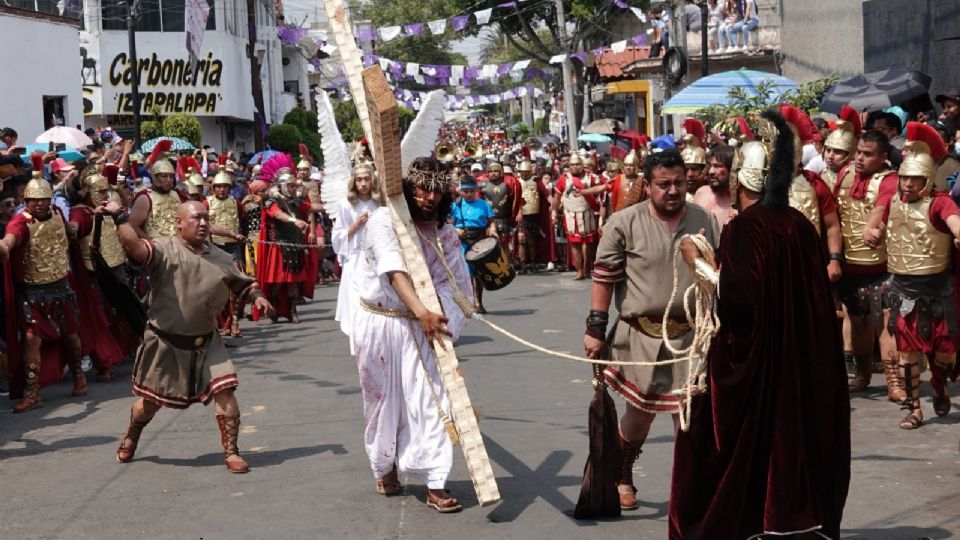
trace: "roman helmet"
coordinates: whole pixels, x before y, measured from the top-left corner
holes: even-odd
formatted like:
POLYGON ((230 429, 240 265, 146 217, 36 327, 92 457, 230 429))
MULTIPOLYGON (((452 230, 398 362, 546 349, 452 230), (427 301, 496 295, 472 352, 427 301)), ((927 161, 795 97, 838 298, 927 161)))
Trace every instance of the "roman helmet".
POLYGON ((689 117, 684 120, 683 125, 686 132, 684 139, 685 146, 681 154, 685 165, 702 166, 706 167, 706 152, 703 146, 706 130, 702 122, 695 118, 689 117))
POLYGON ((861 134, 863 130, 859 113, 851 107, 844 105, 839 115, 839 119, 835 122, 836 128, 829 134, 824 142, 824 146, 830 148, 848 153, 847 161, 852 157, 856 149, 861 134))
POLYGON ((737 202, 737 193, 740 188, 756 193, 765 193, 769 190, 774 191, 769 197, 765 197, 764 202, 779 207, 789 206, 789 188, 793 181, 795 170, 794 158, 795 153, 793 129, 777 109, 772 109, 761 114, 755 134, 756 139, 744 143, 737 148, 731 169, 730 181, 731 197, 737 202))
POLYGON ((298 170, 302 169, 306 169, 308 170, 312 169, 312 165, 310 161, 306 159, 302 159, 297 163, 296 168, 298 170))
POLYGON ((623 160, 623 166, 633 166, 639 168, 640 166, 640 158, 635 150, 631 150, 623 160))
POLYGON ((30 159, 33 168, 32 177, 27 183, 24 192, 24 199, 51 199, 53 196, 53 191, 49 183, 43 176, 43 153, 38 151, 31 154, 30 159))
POLYGON ((491 161, 487 166, 485 171, 490 172, 497 171, 502 172, 503 168, 500 163, 499 163, 495 161, 491 161))
POLYGON ((212 186, 222 185, 233 186, 233 178, 227 170, 225 165, 220 165, 222 166, 218 166, 218 171, 214 178, 212 182, 212 186))
POLYGON ((794 134, 795 164, 798 165, 802 162, 803 152, 803 145, 821 141, 819 131, 816 126, 807 114, 801 109, 795 106, 788 104, 780 104, 779 109, 781 114, 790 127, 794 134))
POLYGON ((921 193, 921 197, 928 197, 933 187, 938 164, 947 154, 947 148, 938 132, 931 126, 924 123, 911 121, 907 123, 907 141, 904 146, 904 156, 898 172, 899 176, 921 176, 927 179, 927 183, 921 193))
POLYGON ((164 174, 176 174, 176 170, 166 154, 170 149, 172 145, 172 141, 168 139, 162 139, 156 143, 147 160, 147 165, 151 175, 164 174))
POLYGON ((533 164, 530 160, 526 159, 519 163, 517 170, 522 173, 523 172, 533 172, 534 170, 533 164))
POLYGON ((110 185, 107 176, 103 171, 109 167, 117 171, 117 166, 112 164, 103 166, 97 165, 92 165, 84 168, 80 174, 80 183, 82 192, 87 197, 94 206, 98 206, 103 203, 108 201, 109 197, 100 193, 109 189, 110 185))
POLYGON ((568 162, 569 166, 578 165, 583 166, 585 163, 583 157, 577 152, 575 152, 570 155, 568 162))

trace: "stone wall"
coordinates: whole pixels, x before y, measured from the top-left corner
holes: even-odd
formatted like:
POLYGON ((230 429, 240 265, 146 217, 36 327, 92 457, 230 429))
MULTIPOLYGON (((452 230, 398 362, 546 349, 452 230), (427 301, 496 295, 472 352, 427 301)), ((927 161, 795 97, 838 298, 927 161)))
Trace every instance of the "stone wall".
MULTIPOLYGON (((802 83, 821 78, 836 72, 842 79, 864 71, 864 49, 863 0, 782 0, 783 21, 781 33, 782 68, 784 76, 802 83)), ((906 0, 911 3, 925 3, 925 0, 906 0)))

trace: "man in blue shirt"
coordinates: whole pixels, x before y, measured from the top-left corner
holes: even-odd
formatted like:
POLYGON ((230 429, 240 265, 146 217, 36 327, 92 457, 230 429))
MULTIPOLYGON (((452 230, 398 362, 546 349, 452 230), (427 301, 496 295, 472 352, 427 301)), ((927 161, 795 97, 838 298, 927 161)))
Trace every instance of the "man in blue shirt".
MULTIPOLYGON (((465 254, 472 244, 488 236, 498 238, 492 205, 484 199, 478 198, 478 185, 473 177, 465 175, 461 177, 459 188, 462 197, 452 205, 451 218, 460 236, 462 250, 465 254)), ((473 268, 469 265, 470 274, 474 277, 475 301, 475 307, 478 313, 487 313, 482 303, 482 282, 474 275, 473 268)))

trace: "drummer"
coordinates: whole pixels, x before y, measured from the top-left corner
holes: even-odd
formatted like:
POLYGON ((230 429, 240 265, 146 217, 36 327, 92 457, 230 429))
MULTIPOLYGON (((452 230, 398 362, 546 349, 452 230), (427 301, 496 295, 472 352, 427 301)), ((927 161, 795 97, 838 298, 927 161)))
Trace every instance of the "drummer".
MULTIPOLYGON (((472 176, 464 175, 460 177, 459 190, 461 194, 461 198, 453 204, 450 215, 453 223, 457 230, 461 241, 461 246, 464 253, 476 242, 486 237, 499 238, 494 218, 494 211, 492 205, 487 200, 478 198, 479 192, 477 182, 472 176)), ((478 313, 484 314, 486 311, 482 303, 482 283, 475 273, 472 267, 468 267, 472 276, 475 295, 475 307, 478 313)))

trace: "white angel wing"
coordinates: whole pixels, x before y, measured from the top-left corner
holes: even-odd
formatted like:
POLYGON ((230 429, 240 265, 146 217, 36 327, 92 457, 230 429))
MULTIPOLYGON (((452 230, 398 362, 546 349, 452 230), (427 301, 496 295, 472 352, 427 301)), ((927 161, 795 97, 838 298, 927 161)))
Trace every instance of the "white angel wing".
POLYGON ((333 212, 342 201, 346 200, 348 183, 352 173, 351 163, 347 149, 337 126, 331 102, 326 92, 320 89, 316 96, 318 121, 318 131, 321 137, 321 144, 324 160, 324 177, 321 186, 321 200, 326 208, 333 212))
POLYGON ((446 100, 446 93, 442 90, 435 90, 427 94, 422 102, 420 110, 410 126, 401 143, 401 159, 402 171, 406 172, 412 161, 418 157, 430 156, 434 150, 442 123, 446 100))

